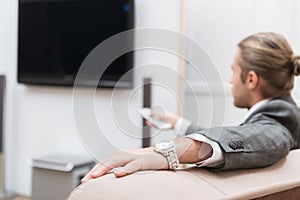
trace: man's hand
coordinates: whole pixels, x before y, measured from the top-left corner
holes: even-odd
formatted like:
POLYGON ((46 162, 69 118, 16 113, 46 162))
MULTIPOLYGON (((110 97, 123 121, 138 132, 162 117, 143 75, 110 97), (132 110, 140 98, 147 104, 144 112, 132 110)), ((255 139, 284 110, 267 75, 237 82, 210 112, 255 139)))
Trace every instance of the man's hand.
MULTIPOLYGON (((176 115, 171 113, 165 112, 167 113, 156 112, 154 111, 150 113, 150 116, 153 118, 159 119, 160 121, 164 121, 166 123, 171 123, 172 127, 173 130, 179 118, 180 117, 176 115)), ((147 121, 146 120, 146 124, 150 126, 152 126, 151 122, 147 121)))
POLYGON ((147 148, 134 150, 120 151, 116 153, 112 156, 102 162, 98 163, 81 181, 83 183, 90 179, 97 178, 105 174, 114 169, 113 173, 117 177, 121 177, 132 173, 137 171, 148 170, 168 169, 168 162, 164 156, 154 151, 155 150, 151 147, 147 148))
MULTIPOLYGON (((122 177, 137 171, 148 170, 152 170, 167 169, 169 168, 167 159, 159 153, 155 152, 153 148, 149 147, 150 148, 136 149, 134 150, 120 151, 116 153, 112 156, 102 162, 99 163, 89 172, 86 175, 82 180, 82 184, 90 179, 101 177, 110 171, 114 169, 113 173, 117 177, 122 177)), ((208 158, 212 155, 212 149, 210 145, 189 138, 183 137, 179 137, 174 140, 177 155, 180 163, 195 163, 199 162, 208 158)))

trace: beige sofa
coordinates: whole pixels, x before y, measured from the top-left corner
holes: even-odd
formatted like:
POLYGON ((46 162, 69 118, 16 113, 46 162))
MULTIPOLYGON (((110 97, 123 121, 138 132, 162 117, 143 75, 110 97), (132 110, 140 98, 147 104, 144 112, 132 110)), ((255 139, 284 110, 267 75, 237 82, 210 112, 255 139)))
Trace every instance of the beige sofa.
POLYGON ((272 166, 260 169, 227 171, 221 172, 212 172, 199 168, 192 168, 187 170, 173 171, 150 171, 138 172, 122 178, 115 178, 111 173, 100 178, 89 181, 77 187, 70 195, 67 199, 70 200, 114 200, 118 199, 123 200, 169 200, 186 200, 193 199, 210 200, 217 199, 228 200, 257 199, 272 200, 276 199, 285 200, 296 200, 300 199, 300 150, 292 150, 288 156, 272 166))

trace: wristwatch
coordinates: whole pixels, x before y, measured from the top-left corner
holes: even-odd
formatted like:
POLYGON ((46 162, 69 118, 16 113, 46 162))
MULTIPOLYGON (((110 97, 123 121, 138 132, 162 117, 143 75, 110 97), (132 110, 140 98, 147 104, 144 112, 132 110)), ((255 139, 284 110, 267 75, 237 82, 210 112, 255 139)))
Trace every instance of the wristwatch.
POLYGON ((161 154, 167 159, 169 166, 169 168, 170 170, 175 169, 179 167, 179 161, 176 152, 176 148, 174 143, 173 140, 169 140, 171 141, 165 141, 157 143, 154 144, 153 147, 155 151, 156 152, 161 154))

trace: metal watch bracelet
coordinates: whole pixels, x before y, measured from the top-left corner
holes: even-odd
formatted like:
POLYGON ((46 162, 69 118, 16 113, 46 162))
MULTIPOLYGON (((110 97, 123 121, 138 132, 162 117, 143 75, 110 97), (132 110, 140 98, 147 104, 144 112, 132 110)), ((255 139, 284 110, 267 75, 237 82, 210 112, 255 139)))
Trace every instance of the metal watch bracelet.
POLYGON ((162 143, 157 143, 153 145, 155 151, 161 154, 167 159, 169 167, 170 170, 175 169, 179 167, 179 160, 176 153, 176 148, 174 143, 171 139, 170 141, 160 142, 162 143))

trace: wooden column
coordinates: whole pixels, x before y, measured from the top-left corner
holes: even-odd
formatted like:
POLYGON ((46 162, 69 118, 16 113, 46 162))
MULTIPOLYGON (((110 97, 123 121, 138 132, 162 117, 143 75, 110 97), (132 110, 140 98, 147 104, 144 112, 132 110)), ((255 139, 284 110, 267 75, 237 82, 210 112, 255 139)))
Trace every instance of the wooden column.
MULTIPOLYGON (((151 78, 144 78, 143 93, 143 107, 146 107, 151 108, 151 101, 152 97, 151 92, 152 94, 151 87, 151 78)), ((150 127, 146 125, 146 121, 143 117, 143 129, 142 148, 151 146, 151 127, 150 127)))

